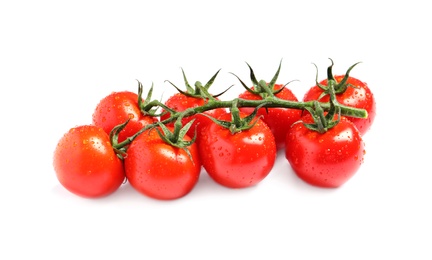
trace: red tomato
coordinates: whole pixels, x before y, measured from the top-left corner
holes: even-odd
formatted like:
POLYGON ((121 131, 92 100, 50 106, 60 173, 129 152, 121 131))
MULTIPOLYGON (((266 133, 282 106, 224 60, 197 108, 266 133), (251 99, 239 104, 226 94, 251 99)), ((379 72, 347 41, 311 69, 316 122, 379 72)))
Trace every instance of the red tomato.
MULTIPOLYGON (((366 83, 359 80, 353 77, 349 77, 347 83, 351 85, 346 90, 346 91, 340 94, 336 94, 336 98, 339 103, 348 106, 364 109, 368 112, 368 117, 367 119, 348 117, 347 118, 354 123, 363 136, 370 128, 374 120, 376 113, 376 105, 375 100, 373 94, 366 83)), ((317 100, 323 92, 323 90, 317 86, 314 86, 306 93, 303 99, 305 102, 308 101, 317 100)), ((329 95, 325 95, 325 96, 318 100, 324 102, 329 102, 329 95)), ((337 82, 340 82, 344 77, 344 75, 340 75, 334 77, 337 82)), ((327 79, 320 82, 321 85, 327 85, 327 79)))
MULTIPOLYGON (((316 186, 334 188, 342 185, 353 176, 363 162, 365 153, 363 140, 360 133, 353 123, 342 116, 340 122, 335 126, 322 134, 307 128, 301 123, 294 124, 288 133, 286 139, 286 157, 295 173, 306 182, 316 186)), ((312 123, 314 119, 308 114, 301 118, 304 123, 312 123)))
POLYGON ((125 179, 122 161, 116 155, 111 145, 108 134, 101 128, 90 125, 86 125, 73 128, 60 139, 54 153, 54 159, 53 166, 59 181, 66 189, 75 194, 84 197, 93 198, 105 196, 113 192, 118 189, 125 179))
MULTIPOLYGON (((268 125, 274 135, 276 144, 278 149, 285 147, 285 141, 286 135, 292 124, 300 119, 302 111, 298 109, 282 108, 263 108, 259 108, 257 115, 262 116, 262 120, 268 125)), ((279 84, 274 84, 274 91, 284 88, 280 92, 275 95, 278 98, 285 100, 294 101, 298 101, 297 97, 296 97, 292 91, 283 85, 279 84)), ((246 91, 239 95, 240 98, 250 100, 260 100, 262 99, 260 95, 253 94, 248 91, 246 91)), ((240 111, 250 114, 253 112, 254 108, 250 107, 241 107, 240 111)), ((251 89, 254 90, 253 86, 251 89)))
MULTIPOLYGON (((182 197, 189 193, 193 188, 197 182, 200 174, 201 164, 198 155, 198 151, 195 143, 187 147, 190 153, 190 158, 184 149, 172 146, 161 139, 155 128, 144 132, 137 137, 131 144, 127 150, 127 155, 124 161, 126 175, 130 184, 138 191, 143 194, 156 199, 165 200, 170 200, 182 197)), ((190 141, 189 137, 185 135, 184 140, 190 141)))
MULTIPOLYGON (((201 98, 189 96, 185 95, 181 93, 176 93, 169 98, 165 103, 165 105, 174 110, 180 112, 190 108, 206 105, 207 100, 201 98)), ((195 136, 195 131, 200 132, 205 125, 212 123, 211 119, 203 115, 199 114, 195 114, 195 115, 183 118, 182 120, 182 124, 185 125, 193 119, 195 119, 194 123, 188 131, 187 134, 191 137, 195 136)), ((223 108, 217 108, 215 109, 209 110, 204 113, 212 117, 216 118, 227 111, 223 108)), ((167 113, 162 115, 160 120, 162 121, 169 118, 171 114, 167 113)), ((166 124, 171 126, 174 124, 172 123, 166 124)), ((199 140, 197 137, 197 143, 199 140)))
POLYGON ((123 130, 119 133, 118 142, 122 142, 127 138, 132 136, 145 126, 152 123, 157 122, 156 118, 149 116, 145 116, 142 114, 138 105, 138 95, 132 92, 126 91, 114 92, 105 97, 100 101, 95 110, 92 118, 93 124, 102 128, 109 134, 114 127, 125 122, 130 118, 131 119, 123 130))
MULTIPOLYGON (((201 160, 205 169, 212 178, 218 183, 224 186, 232 188, 242 188, 256 185, 268 175, 274 164, 276 156, 276 147, 273 135, 267 125, 259 118, 258 121, 252 128, 232 134, 230 130, 213 122, 205 127, 200 134, 200 138, 199 148, 201 160)), ((231 113, 226 112, 217 119, 231 121, 231 113)), ((245 114, 241 113, 240 116, 245 118, 245 114)))

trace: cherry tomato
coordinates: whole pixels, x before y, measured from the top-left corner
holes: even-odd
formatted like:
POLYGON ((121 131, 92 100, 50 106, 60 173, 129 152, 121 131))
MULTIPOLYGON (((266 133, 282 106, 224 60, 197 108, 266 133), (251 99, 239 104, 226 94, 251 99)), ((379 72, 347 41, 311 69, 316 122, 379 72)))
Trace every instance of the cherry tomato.
MULTIPOLYGON (((193 188, 197 182, 200 174, 201 166, 197 148, 195 143, 187 147, 189 154, 182 148, 175 147, 165 142, 159 135, 155 129, 150 129, 140 134, 131 144, 127 150, 127 155, 124 160, 125 164, 125 170, 129 183, 139 192, 152 198, 163 200, 170 200, 182 197, 189 193, 193 188)), ((187 134, 184 138, 185 141, 191 141, 187 134)), ((169 126, 168 129, 173 130, 169 126)))
MULTIPOLYGON (((335 126, 324 133, 320 133, 307 128, 301 123, 294 124, 288 133, 286 139, 286 157, 295 173, 306 182, 315 186, 333 188, 341 186, 353 176, 363 162, 365 153, 363 140, 360 133, 353 123, 345 117, 341 117, 340 122, 335 126)), ((313 123, 310 113, 302 117, 302 121, 306 123, 313 123)))
MULTIPOLYGON (((262 120, 268 125, 274 135, 276 144, 278 149, 285 147, 285 140, 287 132, 293 123, 299 120, 302 114, 302 111, 298 109, 282 108, 259 108, 257 115, 262 116, 262 120)), ((279 84, 274 84, 274 91, 284 88, 280 92, 275 95, 278 98, 285 100, 294 101, 298 101, 297 97, 296 97, 292 91, 283 85, 279 84)), ((247 90, 239 95, 239 98, 250 100, 262 100, 261 96, 252 93, 247 90)), ((240 111, 250 114, 255 109, 250 107, 241 107, 240 111)), ((253 86, 251 89, 254 90, 253 86)))
MULTIPOLYGON (((165 103, 165 105, 174 110, 180 112, 190 108, 206 105, 207 100, 202 98, 189 96, 185 95, 181 93, 176 93, 169 98, 165 103)), ((195 130, 198 134, 206 124, 212 123, 211 119, 203 115, 199 114, 195 114, 195 115, 183 118, 182 120, 182 124, 185 125, 192 120, 195 119, 195 120, 192 126, 187 133, 192 138, 195 134, 195 130)), ((215 118, 227 111, 223 108, 217 108, 215 109, 209 110, 203 113, 215 118)), ((162 115, 160 120, 162 121, 169 118, 171 114, 167 113, 162 115)), ((197 142, 199 142, 199 138, 197 134, 197 142)), ((166 125, 174 125, 171 123, 166 125)))
MULTIPOLYGON (((242 188, 256 185, 268 175, 274 164, 276 156, 276 147, 273 135, 267 125, 259 118, 257 123, 250 129, 237 132, 233 134, 230 130, 213 122, 205 127, 200 134, 199 151, 203 166, 209 175, 218 183, 224 186, 232 188, 242 188)), ((231 113, 226 112, 217 119, 227 121, 231 121, 231 113)), ((240 113, 242 119, 246 114, 240 113)))
POLYGON ((152 123, 157 122, 156 118, 149 116, 145 116, 142 114, 138 105, 138 95, 135 93, 127 91, 120 92, 114 92, 105 97, 100 101, 95 110, 92 118, 93 124, 102 128, 109 134, 114 127, 123 123, 130 118, 130 120, 124 129, 118 134, 118 142, 122 142, 127 138, 132 136, 145 126, 152 123))
POLYGON ((91 125, 84 125, 73 128, 62 137, 55 148, 53 166, 59 181, 66 189, 75 194, 84 197, 93 198, 106 196, 118 189, 125 179, 122 161, 116 155, 111 145, 108 134, 101 128, 91 125))
MULTIPOLYGON (((367 84, 355 78, 350 76, 347 82, 350 86, 342 93, 336 94, 336 98, 339 103, 348 106, 364 109, 368 112, 368 117, 367 119, 348 117, 347 118, 354 123, 363 136, 370 128, 375 118, 376 114, 376 103, 373 94, 367 84)), ((317 86, 312 86, 304 96, 303 101, 307 101, 318 100, 322 102, 329 102, 329 95, 326 95, 319 99, 320 95, 323 93, 323 90, 317 86)), ((339 75, 334 77, 336 82, 340 82, 344 77, 344 75, 339 75)), ((327 79, 320 81, 320 85, 327 85, 327 79)))

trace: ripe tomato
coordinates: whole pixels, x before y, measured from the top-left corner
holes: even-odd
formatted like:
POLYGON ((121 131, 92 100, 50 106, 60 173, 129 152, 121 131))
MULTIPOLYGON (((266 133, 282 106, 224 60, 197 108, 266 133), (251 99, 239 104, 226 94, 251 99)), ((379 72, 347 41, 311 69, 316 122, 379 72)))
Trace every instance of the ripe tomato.
MULTIPOLYGON (((278 149, 285 147, 285 141, 286 135, 292 124, 300 119, 302 111, 298 109, 282 108, 259 108, 257 115, 262 116, 262 120, 268 125, 274 135, 276 144, 278 149)), ((276 91, 283 88, 280 92, 275 95, 278 98, 285 100, 294 101, 298 101, 297 97, 296 97, 292 91, 283 85, 279 84, 275 84, 273 90, 276 91)), ((254 94, 248 91, 245 91, 239 95, 239 98, 250 100, 261 100, 262 98, 260 95, 254 94)), ((250 107, 243 107, 239 110, 248 114, 253 112, 254 108, 250 107)), ((253 86, 251 89, 254 90, 253 86)))
MULTIPOLYGON (((241 188, 256 185, 268 175, 274 164, 276 156, 276 147, 273 135, 267 125, 259 118, 257 123, 250 129, 237 132, 233 134, 230 130, 213 122, 205 127, 200 134, 201 141, 198 145, 203 166, 209 175, 218 183, 224 186, 234 188, 241 188)), ((217 119, 227 121, 231 121, 231 113, 226 112, 217 119)), ((240 113, 241 118, 245 117, 245 114, 240 113)))
POLYGON ((104 129, 105 132, 109 134, 114 127, 125 122, 130 118, 130 120, 124 129, 119 133, 118 142, 122 142, 127 138, 133 135, 148 124, 156 122, 156 118, 149 116, 145 116, 142 114, 138 105, 138 95, 135 93, 127 91, 123 91, 121 92, 114 92, 105 97, 98 103, 92 117, 93 124, 104 129))
POLYGON ((70 129, 59 141, 54 153, 54 160, 53 164, 56 175, 59 181, 66 189, 75 194, 84 197, 93 198, 105 196, 117 190, 123 182, 125 178, 122 161, 116 155, 111 145, 108 134, 101 128, 91 125, 84 125, 70 129))
MULTIPOLYGON (((187 147, 190 153, 190 157, 184 149, 173 146, 163 141, 155 129, 150 129, 140 134, 131 144, 127 150, 127 155, 124 161, 126 175, 130 184, 138 191, 143 194, 156 199, 165 200, 170 200, 182 197, 189 193, 193 188, 197 182, 200 175, 201 165, 198 155, 198 151, 195 143, 187 147)), ((185 141, 191 141, 187 134, 184 138, 185 141)))
MULTIPOLYGON (((199 97, 188 96, 182 93, 176 93, 169 98, 165 103, 166 106, 176 111, 180 112, 190 108, 206 105, 207 100, 199 97)), ((182 120, 182 124, 185 125, 192 120, 195 119, 195 120, 192 126, 187 133, 191 138, 195 135, 195 131, 199 133, 205 125, 212 123, 211 119, 203 115, 199 114, 195 114, 195 115, 183 118, 182 120)), ((217 108, 215 109, 209 110, 203 113, 214 118, 216 118, 227 111, 223 108, 217 108)), ((167 113, 161 116, 160 120, 162 121, 169 118, 171 114, 167 113)), ((166 125, 172 126, 174 124, 172 123, 166 125)), ((197 136, 197 142, 200 142, 197 134, 197 136)))
MULTIPOLYGON (((339 103, 348 106, 364 109, 368 112, 368 118, 366 119, 350 117, 346 117, 353 122, 363 136, 368 130, 369 130, 374 120, 376 113, 376 105, 373 93, 371 91, 366 83, 359 80, 355 78, 350 76, 347 83, 352 86, 348 86, 344 93, 336 94, 336 98, 339 103)), ((304 96, 303 101, 307 101, 318 100, 322 102, 329 102, 329 95, 326 95, 319 99, 320 95, 324 92, 321 88, 317 86, 312 86, 304 96)), ((336 82, 340 82, 344 77, 344 75, 339 75, 334 77, 336 82)), ((321 85, 327 85, 328 80, 326 79, 320 82, 321 85)))
MULTIPOLYGON (((301 123, 294 124, 288 133, 286 139, 286 157, 295 173, 306 182, 319 187, 339 187, 353 176, 363 162, 365 153, 363 140, 360 133, 353 123, 345 117, 341 117, 340 121, 338 124, 322 134, 307 128, 301 123)), ((306 123, 313 123, 310 113, 302 117, 302 121, 306 123)))

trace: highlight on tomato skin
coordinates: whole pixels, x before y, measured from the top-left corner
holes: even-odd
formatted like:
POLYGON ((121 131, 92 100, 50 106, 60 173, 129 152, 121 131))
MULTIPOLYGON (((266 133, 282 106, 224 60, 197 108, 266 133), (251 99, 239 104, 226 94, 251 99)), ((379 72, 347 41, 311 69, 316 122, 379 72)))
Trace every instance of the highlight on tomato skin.
MULTIPOLYGON (((352 122, 343 116, 339 123, 334 127, 322 134, 307 128, 301 123, 295 124, 289 132, 286 138, 286 145, 285 156, 297 176, 307 183, 316 186, 326 188, 336 188, 341 186, 354 176, 364 161, 365 149, 361 134, 352 122)), ((309 113, 301 119, 306 122, 313 122, 309 113)))
POLYGON ((56 175, 61 185, 73 194, 87 198, 99 198, 109 195, 115 191, 121 186, 125 179, 125 175, 122 162, 117 156, 112 148, 108 134, 101 128, 91 125, 82 125, 70 129, 59 141, 54 152, 53 164, 56 175))

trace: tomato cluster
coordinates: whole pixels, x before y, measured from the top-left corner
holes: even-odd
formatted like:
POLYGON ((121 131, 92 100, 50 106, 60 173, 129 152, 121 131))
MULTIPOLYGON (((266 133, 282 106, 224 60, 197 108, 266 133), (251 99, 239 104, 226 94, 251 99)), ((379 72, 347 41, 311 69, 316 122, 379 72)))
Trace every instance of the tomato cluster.
POLYGON ((212 95, 209 90, 219 71, 204 85, 197 81, 194 87, 190 86, 183 71, 187 91, 182 91, 171 83, 179 92, 168 98, 164 103, 151 99, 152 87, 146 99, 142 99, 142 86, 139 82, 138 93, 126 91, 114 92, 101 99, 93 111, 92 123, 72 128, 61 138, 54 152, 54 170, 59 181, 67 190, 82 197, 95 198, 109 195, 127 182, 137 191, 149 197, 162 200, 178 199, 189 193, 197 184, 202 168, 218 184, 231 188, 244 188, 256 185, 271 172, 278 150, 285 150, 285 156, 295 174, 309 184, 320 187, 339 187, 352 177, 364 161, 364 143, 362 137, 370 128, 375 118, 376 110, 374 97, 367 84, 349 75, 353 64, 344 75, 332 76, 333 61, 327 72, 328 77, 309 89, 300 102, 287 85, 276 84, 280 66, 271 81, 257 81, 252 69, 248 64, 253 85, 250 87, 237 77, 246 90, 233 100, 227 101, 221 100, 218 95, 212 95), (361 118, 351 111, 364 112, 365 117, 361 118))

